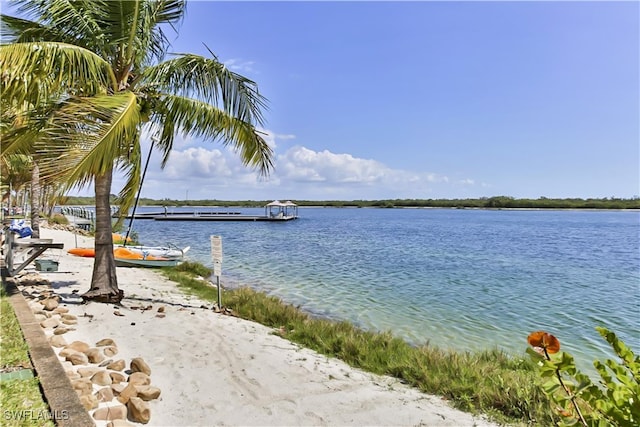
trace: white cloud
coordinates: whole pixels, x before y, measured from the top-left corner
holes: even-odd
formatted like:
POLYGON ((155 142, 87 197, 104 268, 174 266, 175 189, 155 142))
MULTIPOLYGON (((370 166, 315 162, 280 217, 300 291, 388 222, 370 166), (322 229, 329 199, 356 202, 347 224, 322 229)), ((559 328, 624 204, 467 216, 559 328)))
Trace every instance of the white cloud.
POLYGON ((276 149, 278 145, 275 140, 280 140, 284 141, 296 139, 296 136, 292 134, 278 134, 270 130, 266 129, 258 129, 259 132, 261 132, 263 137, 269 146, 274 150, 276 149))
MULTIPOLYGON (((459 186, 472 187, 476 185, 473 179, 451 180, 446 176, 424 171, 410 171, 391 168, 377 160, 356 157, 347 153, 334 153, 328 150, 317 151, 296 144, 281 153, 275 152, 274 169, 269 177, 262 179, 256 171, 244 166, 238 156, 232 149, 218 146, 208 149, 204 147, 188 147, 184 149, 173 149, 165 170, 160 170, 160 161, 158 153, 152 158, 143 189, 143 196, 160 199, 165 197, 183 199, 187 193, 190 199, 262 199, 279 198, 302 199, 346 199, 425 198, 432 197, 434 193, 449 193, 459 186)), ((291 140, 296 137, 265 130, 267 142, 275 149, 277 140, 291 140)))
POLYGON ((231 169, 227 163, 227 159, 223 152, 217 149, 210 150, 200 147, 195 148, 187 148, 185 151, 173 150, 164 172, 165 176, 170 179, 197 179, 211 177, 227 177, 231 175, 231 169))
POLYGON ((223 63, 226 67, 235 72, 248 73, 257 72, 252 66, 256 63, 253 61, 245 61, 236 58, 232 58, 224 61, 223 63))
POLYGON ((284 179, 303 182, 326 182, 330 184, 356 183, 369 184, 381 180, 387 174, 388 170, 383 164, 373 160, 355 158, 349 154, 336 154, 326 150, 318 152, 299 146, 290 148, 285 154, 278 156, 277 166, 279 175, 284 179))

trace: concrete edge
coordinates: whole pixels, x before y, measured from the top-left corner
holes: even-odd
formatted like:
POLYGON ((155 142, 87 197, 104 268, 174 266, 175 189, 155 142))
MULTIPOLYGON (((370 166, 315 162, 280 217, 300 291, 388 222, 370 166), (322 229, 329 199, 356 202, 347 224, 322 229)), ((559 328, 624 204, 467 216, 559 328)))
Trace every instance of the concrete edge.
POLYGON ((56 425, 64 427, 78 427, 95 426, 95 423, 81 403, 78 395, 75 391, 60 362, 47 339, 45 334, 33 314, 22 294, 14 283, 7 281, 2 277, 2 284, 6 291, 23 333, 24 338, 28 345, 30 357, 51 413, 56 425))

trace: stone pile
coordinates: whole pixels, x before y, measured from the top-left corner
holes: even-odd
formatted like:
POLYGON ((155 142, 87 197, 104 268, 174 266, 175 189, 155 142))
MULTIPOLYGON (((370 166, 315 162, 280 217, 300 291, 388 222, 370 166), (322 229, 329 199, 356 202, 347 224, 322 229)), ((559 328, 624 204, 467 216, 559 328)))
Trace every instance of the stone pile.
POLYGON ((79 235, 87 236, 91 236, 91 232, 75 226, 72 224, 65 224, 49 223, 41 220, 40 226, 46 228, 57 230, 62 230, 72 232, 79 235))
POLYGON ((160 398, 161 390, 151 384, 151 369, 142 358, 134 358, 128 363, 123 359, 117 359, 118 348, 115 342, 109 338, 102 339, 93 345, 80 341, 67 342, 64 335, 73 330, 78 321, 76 316, 68 313, 68 309, 60 305, 60 297, 49 289, 37 285, 47 285, 41 282, 35 284, 32 277, 25 277, 29 281, 21 282, 24 276, 19 279, 23 295, 27 300, 36 318, 61 362, 74 389, 80 398, 81 403, 94 419, 108 421, 107 427, 119 427, 132 426, 128 421, 145 424, 149 422, 151 415, 148 401, 160 398), (27 287, 22 286, 27 283, 27 287))

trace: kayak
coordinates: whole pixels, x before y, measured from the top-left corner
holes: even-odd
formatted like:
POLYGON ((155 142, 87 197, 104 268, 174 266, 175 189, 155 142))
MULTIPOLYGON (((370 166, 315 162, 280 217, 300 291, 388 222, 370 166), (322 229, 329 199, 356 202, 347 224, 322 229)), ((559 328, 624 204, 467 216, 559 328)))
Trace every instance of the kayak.
MULTIPOLYGON (((181 249, 174 247, 156 247, 137 245, 139 246, 131 246, 127 245, 125 249, 138 253, 142 255, 148 255, 172 259, 182 259, 185 253, 189 251, 190 246, 181 249)), ((125 247, 119 245, 117 247, 125 247)))
MULTIPOLYGON (((128 251, 138 255, 136 259, 144 259, 150 256, 168 259, 182 259, 184 255, 190 248, 189 245, 183 249, 164 247, 134 246, 127 246, 115 245, 114 250, 114 255, 118 249, 125 249, 128 251)), ((70 254, 82 257, 95 257, 95 248, 73 248, 66 251, 70 254)))
POLYGON ((93 248, 72 248, 67 251, 68 253, 76 256, 85 257, 95 257, 95 249, 93 248))
POLYGON ((125 267, 163 267, 176 266, 181 260, 174 258, 172 259, 145 254, 141 254, 137 252, 122 247, 114 249, 114 254, 116 266, 125 267))

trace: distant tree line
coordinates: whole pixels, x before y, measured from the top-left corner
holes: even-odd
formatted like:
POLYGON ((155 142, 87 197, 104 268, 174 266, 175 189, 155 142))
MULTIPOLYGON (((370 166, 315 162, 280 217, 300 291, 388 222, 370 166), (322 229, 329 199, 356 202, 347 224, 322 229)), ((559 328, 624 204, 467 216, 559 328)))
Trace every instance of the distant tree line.
MULTIPOLYGON (((628 199, 611 197, 612 198, 590 198, 586 199, 576 198, 553 198, 541 197, 537 199, 519 199, 507 196, 497 196, 472 199, 398 199, 342 201, 338 200, 295 200, 294 202, 300 206, 339 207, 352 207, 363 208, 367 207, 388 208, 447 208, 522 209, 640 209, 640 196, 628 199)), ((175 206, 179 207, 190 206, 245 207, 262 207, 273 200, 237 200, 233 201, 217 200, 195 200, 155 199, 141 198, 139 202, 140 206, 175 206)), ((94 197, 67 197, 64 204, 69 205, 94 205, 94 197)), ((114 194, 112 204, 116 200, 114 194)))

